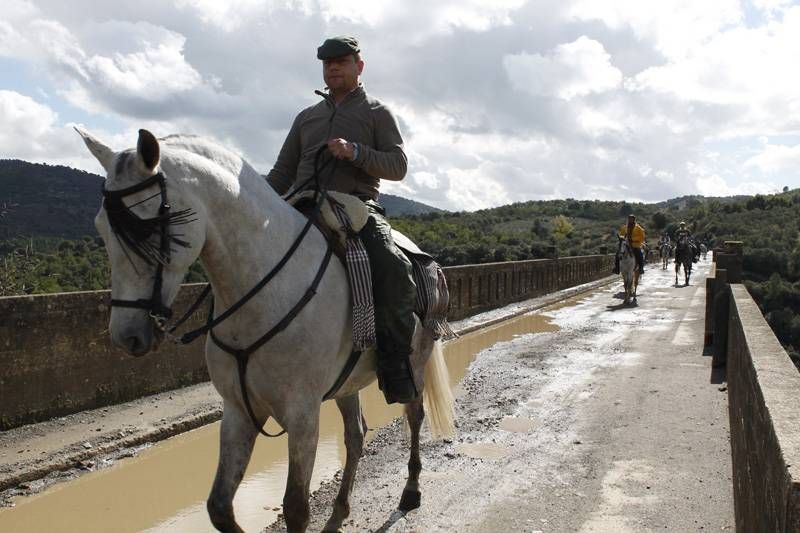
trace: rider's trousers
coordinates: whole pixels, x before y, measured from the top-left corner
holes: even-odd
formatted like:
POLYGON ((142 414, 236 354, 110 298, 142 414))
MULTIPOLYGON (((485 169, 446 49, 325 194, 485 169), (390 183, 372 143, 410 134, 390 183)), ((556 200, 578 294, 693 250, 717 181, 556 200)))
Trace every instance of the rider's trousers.
POLYGON ((396 358, 401 357, 406 358, 412 351, 411 343, 414 331, 415 321, 413 316, 416 298, 416 287, 413 280, 411 263, 394 242, 391 233, 391 227, 384 217, 383 208, 374 201, 366 201, 371 216, 359 234, 370 259, 373 287, 377 346, 379 359, 383 357, 396 358))

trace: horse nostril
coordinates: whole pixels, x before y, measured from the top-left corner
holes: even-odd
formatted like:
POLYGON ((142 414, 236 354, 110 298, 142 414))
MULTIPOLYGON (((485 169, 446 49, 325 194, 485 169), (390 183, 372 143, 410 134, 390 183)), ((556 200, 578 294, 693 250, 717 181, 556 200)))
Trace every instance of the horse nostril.
POLYGON ((137 336, 131 336, 124 339, 123 342, 125 349, 130 353, 134 355, 140 355, 144 354, 147 350, 145 345, 143 341, 137 336))

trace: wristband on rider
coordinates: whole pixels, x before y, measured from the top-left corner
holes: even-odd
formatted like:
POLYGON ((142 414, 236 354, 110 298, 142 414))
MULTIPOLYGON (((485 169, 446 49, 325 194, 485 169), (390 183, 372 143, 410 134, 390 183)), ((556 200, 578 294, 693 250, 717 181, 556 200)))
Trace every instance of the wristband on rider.
POLYGON ((354 143, 351 143, 353 150, 353 157, 352 161, 356 161, 358 159, 359 153, 359 147, 358 143, 352 142, 354 143))

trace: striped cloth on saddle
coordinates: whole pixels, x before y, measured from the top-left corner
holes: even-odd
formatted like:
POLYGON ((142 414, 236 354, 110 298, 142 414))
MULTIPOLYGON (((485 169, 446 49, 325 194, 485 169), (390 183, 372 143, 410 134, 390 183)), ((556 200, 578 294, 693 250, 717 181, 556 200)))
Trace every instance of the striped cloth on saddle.
MULTIPOLYGON (((329 191, 325 202, 320 211, 322 220, 338 237, 345 247, 345 264, 351 289, 353 305, 353 338, 354 348, 362 350, 375 345, 374 305, 369 258, 358 234, 369 218, 369 211, 361 200, 351 195, 329 191)), ((447 321, 449 297, 445 276, 439 264, 429 255, 423 252, 406 236, 392 229, 394 241, 412 263, 412 276, 417 288, 415 311, 425 328, 433 332, 435 339, 456 337, 447 321)), ((296 203, 304 197, 313 196, 313 192, 308 191, 297 196, 291 203, 296 203)))

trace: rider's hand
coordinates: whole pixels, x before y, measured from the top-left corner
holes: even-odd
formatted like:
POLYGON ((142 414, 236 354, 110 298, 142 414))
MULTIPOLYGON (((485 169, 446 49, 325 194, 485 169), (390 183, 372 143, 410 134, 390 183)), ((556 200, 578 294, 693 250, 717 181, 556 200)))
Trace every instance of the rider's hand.
POLYGON ((354 158, 354 148, 353 144, 342 138, 337 138, 328 141, 327 146, 332 156, 338 159, 352 161, 354 158))

